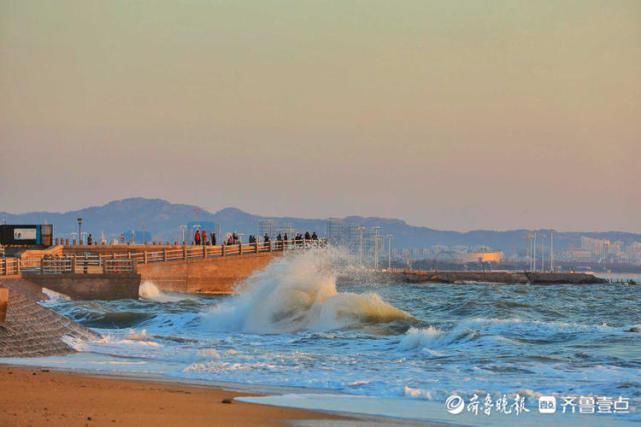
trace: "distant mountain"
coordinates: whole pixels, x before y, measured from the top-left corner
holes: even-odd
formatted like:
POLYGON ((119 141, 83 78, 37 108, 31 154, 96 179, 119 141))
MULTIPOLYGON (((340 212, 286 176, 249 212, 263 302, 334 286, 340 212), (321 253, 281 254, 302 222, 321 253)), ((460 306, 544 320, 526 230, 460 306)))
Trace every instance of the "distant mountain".
MULTIPOLYGON (((289 217, 265 217, 251 214, 235 208, 226 208, 214 213, 192 205, 174 204, 161 199, 130 198, 111 202, 99 207, 92 207, 63 213, 47 212, 35 212, 20 214, 0 213, 0 219, 13 224, 22 223, 28 224, 49 223, 54 224, 54 235, 69 237, 70 233, 77 231, 77 217, 83 217, 83 229, 99 237, 103 231, 108 238, 114 238, 125 232, 130 234, 132 230, 150 232, 155 240, 178 241, 182 239, 180 229, 181 225, 204 223, 219 225, 222 231, 235 231, 246 234, 257 234, 260 220, 273 220, 276 225, 288 225, 299 231, 315 231, 321 235, 326 235, 328 219, 305 219, 289 217)), ((489 230, 478 230, 467 232, 445 231, 409 225, 404 220, 372 217, 349 216, 342 219, 346 225, 361 225, 367 227, 380 226, 384 235, 392 235, 395 248, 424 248, 436 245, 453 246, 486 246, 502 250, 509 254, 523 252, 527 244, 528 230, 493 231, 489 230)), ((555 245, 559 250, 573 245, 578 246, 581 236, 629 243, 635 241, 641 242, 641 234, 618 232, 584 232, 576 233, 564 232, 555 234, 555 245)), ((543 234, 548 234, 547 230, 542 230, 543 234)))

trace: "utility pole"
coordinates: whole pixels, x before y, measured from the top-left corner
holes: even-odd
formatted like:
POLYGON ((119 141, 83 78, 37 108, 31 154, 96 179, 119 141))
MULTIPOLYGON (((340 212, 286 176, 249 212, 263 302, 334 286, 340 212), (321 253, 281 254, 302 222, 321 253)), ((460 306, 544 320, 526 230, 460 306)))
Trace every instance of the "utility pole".
POLYGON ((536 272, 537 267, 536 258, 536 242, 537 234, 535 230, 533 237, 533 257, 532 255, 533 262, 532 271, 535 272, 536 272))
POLYGON ((363 238, 364 227, 360 226, 358 227, 359 235, 359 259, 361 267, 363 266, 364 247, 364 243, 363 238))
POLYGON ((392 237, 394 237, 390 234, 387 235, 388 239, 388 270, 391 270, 391 256, 392 252, 391 245, 392 237))
POLYGON ((554 273, 554 230, 551 230, 550 233, 550 271, 554 273))
POLYGON ((179 226, 179 227, 182 232, 182 242, 184 246, 185 242, 185 235, 187 227, 188 226, 183 224, 179 226))
POLYGON ((545 241, 545 234, 542 233, 541 238, 541 272, 545 272, 545 246, 546 248, 545 241))
POLYGON ((78 228, 78 235, 79 245, 82 245, 82 237, 81 231, 83 219, 80 217, 77 218, 78 228))

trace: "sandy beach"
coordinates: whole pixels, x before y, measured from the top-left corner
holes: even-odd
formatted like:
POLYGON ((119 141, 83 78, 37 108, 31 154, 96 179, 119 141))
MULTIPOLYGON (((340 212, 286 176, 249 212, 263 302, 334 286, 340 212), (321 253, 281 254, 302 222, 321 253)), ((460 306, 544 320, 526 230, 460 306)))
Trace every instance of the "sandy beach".
POLYGON ((305 421, 315 420, 332 421, 347 420, 343 417, 324 413, 235 402, 231 403, 222 403, 237 396, 246 396, 250 394, 207 387, 162 383, 140 380, 100 377, 35 368, 0 366, 0 426, 127 426, 140 427, 149 425, 166 426, 209 426, 218 425, 233 426, 268 426, 287 425, 296 420, 305 421))

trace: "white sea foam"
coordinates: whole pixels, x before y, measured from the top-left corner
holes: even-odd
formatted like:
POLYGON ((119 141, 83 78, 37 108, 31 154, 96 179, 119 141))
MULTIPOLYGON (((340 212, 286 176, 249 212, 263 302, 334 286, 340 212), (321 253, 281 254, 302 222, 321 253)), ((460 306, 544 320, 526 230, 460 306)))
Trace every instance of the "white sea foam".
POLYGON ((160 347, 160 344, 154 341, 147 340, 146 333, 144 330, 140 333, 136 333, 135 331, 130 331, 126 337, 124 338, 117 337, 113 335, 105 335, 97 340, 89 342, 92 344, 105 345, 113 346, 112 345, 120 346, 123 345, 137 346, 140 347, 160 347))
POLYGON ((434 339, 442 334, 441 329, 430 326, 422 329, 411 327, 399 342, 399 349, 404 351, 420 349, 434 345, 434 339))
POLYGON ((283 333, 304 330, 324 331, 372 323, 379 323, 412 318, 409 314, 387 303, 376 293, 355 294, 355 293, 337 293, 335 273, 332 266, 338 255, 326 250, 312 250, 305 253, 286 257, 269 265, 266 269, 253 275, 242 285, 240 294, 229 301, 214 308, 211 313, 205 316, 204 323, 214 330, 231 331, 239 331, 258 334, 283 333))
POLYGON ((49 301, 54 302, 61 300, 69 300, 71 299, 67 296, 47 288, 43 287, 42 292, 48 297, 49 301))
POLYGON ((405 385, 404 390, 404 395, 408 397, 415 398, 419 398, 423 399, 432 400, 432 393, 428 390, 417 388, 413 388, 405 385))
POLYGON ((86 341, 69 335, 66 335, 62 337, 62 341, 68 346, 74 350, 79 352, 86 351, 88 347, 86 341))
POLYGON ((151 281, 147 280, 142 283, 139 287, 139 294, 140 298, 147 299, 159 302, 176 302, 186 298, 174 295, 169 295, 163 292, 151 281))
POLYGON ((127 340, 138 341, 144 341, 149 338, 148 337, 146 331, 146 330, 137 331, 133 329, 130 329, 126 337, 127 340))

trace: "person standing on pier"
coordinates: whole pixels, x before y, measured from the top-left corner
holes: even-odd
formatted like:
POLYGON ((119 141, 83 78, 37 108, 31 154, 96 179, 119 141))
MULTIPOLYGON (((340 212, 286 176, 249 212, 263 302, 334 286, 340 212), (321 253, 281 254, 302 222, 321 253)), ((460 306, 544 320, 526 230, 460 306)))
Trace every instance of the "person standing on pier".
POLYGON ((201 241, 203 246, 205 246, 207 243, 207 234, 205 230, 203 229, 201 232, 201 241))
POLYGON ((195 245, 200 245, 200 239, 201 241, 200 235, 200 231, 198 230, 196 230, 194 236, 194 241, 195 245))
POLYGON ((217 233, 213 232, 211 234, 211 245, 214 246, 216 245, 216 234, 217 233))

